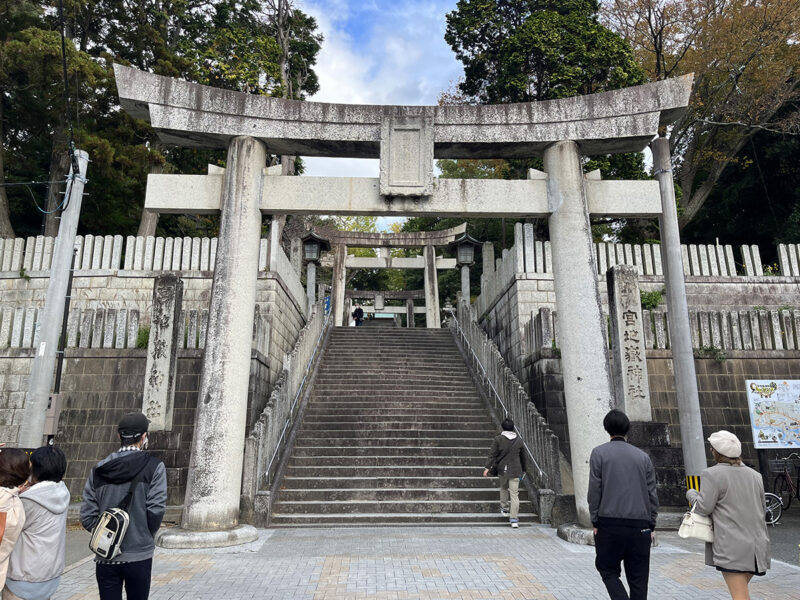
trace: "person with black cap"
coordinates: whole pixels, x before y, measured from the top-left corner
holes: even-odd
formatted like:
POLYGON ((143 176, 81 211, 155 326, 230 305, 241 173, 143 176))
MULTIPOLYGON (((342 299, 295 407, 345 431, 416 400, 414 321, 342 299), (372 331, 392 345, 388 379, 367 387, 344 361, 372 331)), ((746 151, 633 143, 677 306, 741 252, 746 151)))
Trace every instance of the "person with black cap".
POLYGON ((110 561, 95 558, 100 600, 118 600, 122 598, 122 589, 124 585, 128 600, 147 599, 149 595, 152 561, 155 546, 154 536, 159 528, 165 512, 167 494, 166 471, 162 462, 146 452, 149 422, 142 413, 128 413, 119 423, 118 430, 121 442, 120 449, 98 463, 92 471, 85 485, 80 513, 81 523, 85 529, 92 531, 103 511, 118 507, 131 491, 131 496, 127 508, 130 521, 121 546, 122 552, 110 561))

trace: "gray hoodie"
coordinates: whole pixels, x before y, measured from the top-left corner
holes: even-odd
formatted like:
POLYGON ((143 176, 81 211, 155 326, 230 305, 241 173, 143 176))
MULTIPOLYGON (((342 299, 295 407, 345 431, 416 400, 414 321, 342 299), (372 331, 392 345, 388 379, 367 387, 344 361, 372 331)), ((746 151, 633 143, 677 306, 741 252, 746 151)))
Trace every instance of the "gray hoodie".
POLYGON ((7 576, 9 580, 22 581, 35 583, 48 581, 60 576, 64 568, 64 563, 67 511, 70 500, 70 493, 63 482, 42 481, 36 484, 26 491, 20 494, 26 517, 22 532, 12 552, 7 576))

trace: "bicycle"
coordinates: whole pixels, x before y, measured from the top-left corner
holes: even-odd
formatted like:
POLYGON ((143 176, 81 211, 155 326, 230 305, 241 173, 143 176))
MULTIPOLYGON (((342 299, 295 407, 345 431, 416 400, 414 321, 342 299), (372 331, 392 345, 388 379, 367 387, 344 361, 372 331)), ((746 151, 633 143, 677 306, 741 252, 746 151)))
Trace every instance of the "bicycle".
POLYGON ((769 461, 770 472, 777 473, 773 487, 773 493, 781 499, 782 509, 788 510, 791 504, 792 498, 797 497, 800 501, 800 486, 798 486, 796 479, 792 479, 790 469, 794 468, 796 472, 800 471, 800 455, 797 453, 792 453, 788 456, 783 458, 774 459, 769 461))
POLYGON ((773 493, 767 492, 764 494, 765 498, 765 518, 766 524, 774 526, 779 520, 782 514, 783 504, 781 498, 773 493))

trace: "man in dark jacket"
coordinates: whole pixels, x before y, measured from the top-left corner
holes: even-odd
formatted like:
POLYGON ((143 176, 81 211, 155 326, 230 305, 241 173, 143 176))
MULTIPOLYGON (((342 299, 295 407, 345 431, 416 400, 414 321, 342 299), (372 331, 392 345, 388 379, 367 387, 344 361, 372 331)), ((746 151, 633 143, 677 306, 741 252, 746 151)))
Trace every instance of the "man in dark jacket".
POLYGON ((352 315, 354 318, 356 326, 362 326, 363 324, 364 312, 361 306, 357 305, 355 310, 353 311, 352 315))
POLYGON ((618 410, 611 410, 604 419, 603 425, 611 438, 610 442, 594 448, 591 454, 588 503, 595 536, 596 566, 612 600, 647 600, 650 550, 659 507, 653 465, 647 454, 627 443, 625 439, 631 424, 626 415, 618 410), (626 577, 630 590, 629 597, 620 579, 622 562, 624 562, 626 577))
POLYGON ((519 497, 518 493, 520 481, 526 470, 525 448, 520 437, 515 433, 513 420, 506 418, 501 425, 503 432, 495 437, 482 475, 487 478, 492 468, 496 469, 498 479, 499 477, 501 516, 508 516, 510 503, 510 523, 512 528, 518 528, 519 497))
POLYGON ((122 596, 123 583, 128 600, 146 600, 149 595, 155 534, 159 528, 165 512, 167 491, 165 466, 161 461, 143 451, 147 445, 148 420, 142 413, 131 413, 124 416, 118 427, 122 447, 97 464, 89 476, 84 491, 80 514, 81 523, 89 532, 93 529, 103 511, 120 506, 130 490, 132 494, 128 505, 129 525, 121 546, 122 553, 109 561, 96 559, 96 576, 98 583, 100 600, 119 600, 122 596))

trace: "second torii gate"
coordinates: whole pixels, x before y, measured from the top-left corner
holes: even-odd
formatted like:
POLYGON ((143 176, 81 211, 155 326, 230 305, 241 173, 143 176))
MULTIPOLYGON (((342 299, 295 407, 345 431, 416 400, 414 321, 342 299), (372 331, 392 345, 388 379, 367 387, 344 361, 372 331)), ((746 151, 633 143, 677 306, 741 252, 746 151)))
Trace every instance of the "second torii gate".
POLYGON ((603 315, 592 249, 590 216, 660 217, 672 346, 685 466, 690 476, 706 467, 680 249, 669 150, 665 138, 652 142, 657 181, 602 181, 582 174, 581 155, 640 151, 685 110, 691 89, 690 76, 604 93, 542 102, 485 106, 359 106, 290 101, 207 87, 114 65, 121 105, 135 117, 147 119, 166 143, 228 149, 227 171, 208 175, 150 175, 145 209, 157 212, 222 214, 221 225, 191 462, 181 529, 173 534, 173 546, 231 543, 253 538, 256 532, 237 526, 250 349, 244 342, 252 333, 261 214, 426 215, 470 217, 547 218, 551 239, 576 505, 579 521, 588 526, 588 459, 591 448, 607 440, 600 422, 614 404, 603 315), (264 169, 267 154, 380 158, 380 178, 284 177, 264 169), (436 180, 433 176, 433 158, 522 158, 542 155, 545 172, 531 171, 528 180, 436 180))
POLYGON ((450 229, 428 232, 382 233, 341 231, 327 228, 313 228, 314 234, 329 241, 334 251, 332 287, 332 308, 335 326, 343 325, 346 273, 347 268, 384 269, 424 269, 424 288, 426 307, 426 326, 430 328, 441 328, 437 270, 456 269, 456 259, 436 257, 435 250, 437 246, 448 246, 466 231, 466 222, 450 229), (423 247, 423 256, 406 258, 391 257, 388 252, 390 248, 418 248, 423 247), (347 255, 348 247, 377 248, 382 252, 380 257, 356 257, 347 255))

